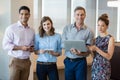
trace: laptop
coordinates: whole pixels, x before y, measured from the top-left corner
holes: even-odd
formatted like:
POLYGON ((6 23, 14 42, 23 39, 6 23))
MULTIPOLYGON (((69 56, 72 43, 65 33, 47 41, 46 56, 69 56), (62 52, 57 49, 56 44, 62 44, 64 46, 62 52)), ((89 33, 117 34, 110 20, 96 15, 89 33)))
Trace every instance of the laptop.
POLYGON ((87 52, 88 49, 87 48, 84 40, 65 40, 64 43, 64 47, 66 51, 68 51, 72 48, 74 48, 81 51, 82 52, 87 52))

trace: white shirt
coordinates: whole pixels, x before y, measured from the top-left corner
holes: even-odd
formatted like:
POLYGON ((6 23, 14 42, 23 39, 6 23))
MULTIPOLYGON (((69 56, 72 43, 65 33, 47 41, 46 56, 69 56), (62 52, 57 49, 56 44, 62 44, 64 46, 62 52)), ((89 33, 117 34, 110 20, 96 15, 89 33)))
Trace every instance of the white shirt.
POLYGON ((17 23, 11 25, 6 29, 5 34, 3 40, 3 49, 7 50, 8 51, 8 55, 12 56, 13 57, 21 59, 25 59, 29 58, 30 54, 30 52, 28 51, 17 50, 13 50, 14 46, 29 46, 33 45, 34 36, 35 34, 33 30, 29 27, 27 25, 26 29, 20 22, 19 20, 17 23))

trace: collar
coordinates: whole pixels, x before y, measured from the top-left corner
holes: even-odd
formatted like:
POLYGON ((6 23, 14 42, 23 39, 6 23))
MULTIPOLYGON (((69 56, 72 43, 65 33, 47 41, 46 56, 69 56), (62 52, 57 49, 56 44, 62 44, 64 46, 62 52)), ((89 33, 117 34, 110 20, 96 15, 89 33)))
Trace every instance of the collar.
MULTIPOLYGON (((87 27, 84 23, 83 26, 82 25, 81 29, 86 29, 87 27)), ((76 25, 75 23, 71 26, 75 28, 76 28, 76 25)))
POLYGON ((28 26, 24 27, 19 20, 18 22, 17 22, 19 27, 26 28, 31 28, 28 26))

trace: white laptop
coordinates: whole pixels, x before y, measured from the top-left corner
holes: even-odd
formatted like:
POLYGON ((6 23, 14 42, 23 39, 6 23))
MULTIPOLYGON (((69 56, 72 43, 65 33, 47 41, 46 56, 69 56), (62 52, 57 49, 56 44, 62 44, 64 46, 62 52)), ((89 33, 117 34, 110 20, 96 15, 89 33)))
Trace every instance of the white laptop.
POLYGON ((74 48, 81 51, 82 52, 87 52, 87 48, 84 40, 65 40, 64 43, 64 47, 66 51, 68 51, 72 48, 74 48))

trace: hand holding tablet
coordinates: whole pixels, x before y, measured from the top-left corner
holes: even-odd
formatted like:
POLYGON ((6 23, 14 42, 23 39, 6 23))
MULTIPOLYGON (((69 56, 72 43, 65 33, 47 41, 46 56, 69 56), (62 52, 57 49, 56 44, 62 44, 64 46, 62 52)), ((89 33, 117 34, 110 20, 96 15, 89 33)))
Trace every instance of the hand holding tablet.
POLYGON ((64 47, 66 51, 70 51, 71 47, 72 48, 79 50, 81 52, 87 52, 87 48, 84 40, 68 40, 64 41, 64 47))

